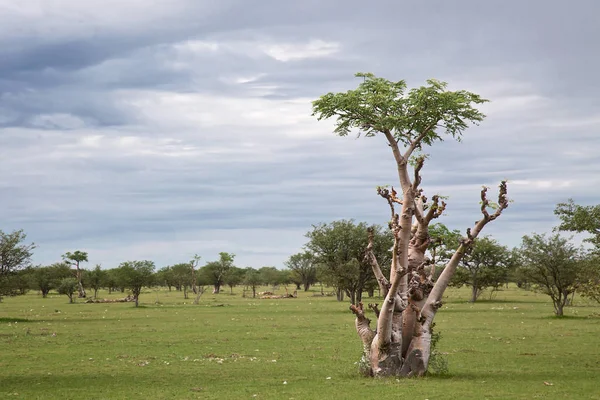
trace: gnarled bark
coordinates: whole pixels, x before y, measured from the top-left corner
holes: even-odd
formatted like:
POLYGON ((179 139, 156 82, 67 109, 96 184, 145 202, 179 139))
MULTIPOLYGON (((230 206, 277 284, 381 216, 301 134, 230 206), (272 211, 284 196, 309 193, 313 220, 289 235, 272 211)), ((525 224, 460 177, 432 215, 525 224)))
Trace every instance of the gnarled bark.
MULTIPOLYGON (((392 213, 390 225, 395 237, 390 279, 386 279, 372 251, 373 235, 369 232, 369 243, 366 254, 385 299, 380 310, 376 306, 372 307, 377 317, 376 330, 371 329, 369 319, 365 316, 362 304, 350 307, 356 316, 356 329, 363 343, 364 354, 361 364, 362 372, 367 375, 412 377, 426 374, 431 353, 432 328, 435 315, 442 304, 442 297, 462 257, 471 247, 474 241, 486 224, 497 218, 508 205, 506 189, 506 182, 501 182, 496 211, 492 214, 488 213, 487 187, 481 190, 481 208, 482 218, 476 222, 473 228, 467 229, 467 234, 437 280, 433 282, 434 269, 428 270, 427 248, 430 243, 428 226, 431 221, 441 215, 447 205, 434 196, 431 203, 426 204, 427 200, 417 189, 417 185, 411 184, 404 193, 401 201, 396 196, 396 190, 380 188, 379 195, 386 199, 392 213), (395 213, 395 204, 402 204, 401 215, 395 213)), ((422 158, 417 165, 418 171, 422 165, 422 158)), ((421 182, 417 175, 415 182, 421 182)))

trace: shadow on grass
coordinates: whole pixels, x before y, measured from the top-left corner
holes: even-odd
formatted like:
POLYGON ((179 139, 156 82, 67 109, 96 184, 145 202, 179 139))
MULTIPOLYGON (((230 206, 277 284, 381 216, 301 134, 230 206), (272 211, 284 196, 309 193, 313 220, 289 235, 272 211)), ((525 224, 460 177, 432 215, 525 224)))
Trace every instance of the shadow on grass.
POLYGON ((26 318, 7 317, 0 317, 0 323, 21 323, 34 322, 34 320, 24 319, 26 318))
MULTIPOLYGON (((545 303, 544 301, 540 300, 513 300, 495 299, 491 299, 479 298, 475 303, 471 303, 469 304, 534 304, 545 303)), ((468 301, 467 301, 462 302, 465 303, 470 303, 468 301)))
POLYGON ((538 319, 547 320, 584 320, 589 318, 589 316, 569 315, 558 316, 554 315, 546 315, 548 316, 544 316, 538 317, 538 319))

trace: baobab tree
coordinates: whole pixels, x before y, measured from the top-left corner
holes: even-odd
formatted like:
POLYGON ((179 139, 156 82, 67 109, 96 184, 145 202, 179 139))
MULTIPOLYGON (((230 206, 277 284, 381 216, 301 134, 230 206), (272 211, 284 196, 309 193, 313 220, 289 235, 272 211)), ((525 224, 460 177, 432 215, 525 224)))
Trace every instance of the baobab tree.
POLYGON ((429 201, 423 192, 421 172, 426 158, 421 149, 449 137, 459 140, 470 123, 476 124, 484 119, 484 115, 475 106, 487 101, 478 95, 464 90, 448 91, 446 83, 428 79, 427 85, 408 90, 404 80, 393 82, 367 73, 360 73, 356 76, 364 79, 356 89, 341 93, 328 93, 313 102, 313 113, 319 120, 336 117, 334 132, 340 136, 346 136, 353 131, 358 131, 358 136, 383 137, 392 151, 398 175, 400 193, 393 187, 378 187, 378 193, 388 204, 391 214, 389 226, 394 236, 391 265, 389 278, 384 276, 373 250, 373 234, 370 235, 366 254, 384 297, 381 309, 376 305, 371 305, 377 318, 373 330, 362 303, 350 307, 356 317, 355 326, 364 346, 364 354, 360 364, 363 373, 374 376, 423 376, 427 371, 430 355, 433 320, 442 303, 442 296, 463 255, 468 251, 485 225, 499 217, 508 204, 506 182, 501 182, 497 204, 488 200, 486 186, 481 191, 480 218, 461 240, 460 244, 435 282, 433 269, 426 255, 430 243, 429 224, 443 213, 446 203, 436 194, 429 201))

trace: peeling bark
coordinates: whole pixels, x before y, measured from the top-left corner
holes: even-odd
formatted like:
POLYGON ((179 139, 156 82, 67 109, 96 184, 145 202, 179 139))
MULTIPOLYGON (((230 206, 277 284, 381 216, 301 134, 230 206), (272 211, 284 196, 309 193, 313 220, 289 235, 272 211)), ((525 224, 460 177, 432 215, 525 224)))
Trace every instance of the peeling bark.
POLYGON ((434 270, 426 271, 429 261, 426 256, 427 248, 431 242, 428 231, 428 224, 442 213, 446 205, 436 197, 425 207, 426 200, 425 196, 416 196, 417 190, 411 186, 400 201, 397 197, 395 190, 379 188, 379 195, 387 200, 392 214, 390 225, 395 237, 390 278, 386 279, 372 251, 372 232, 369 232, 369 242, 366 253, 374 274, 385 297, 381 309, 376 305, 369 305, 377 317, 376 330, 372 330, 361 303, 350 308, 356 316, 356 330, 363 343, 363 357, 361 363, 361 370, 365 375, 376 376, 418 377, 426 374, 431 354, 432 327, 435 315, 441 306, 442 297, 461 259, 470 248, 486 224, 497 218, 508 205, 506 194, 506 182, 501 182, 497 211, 493 214, 488 213, 487 187, 481 191, 481 209, 482 217, 473 227, 467 230, 467 234, 437 280, 433 282, 434 270), (395 211, 395 204, 402 204, 402 210, 399 216, 395 211))

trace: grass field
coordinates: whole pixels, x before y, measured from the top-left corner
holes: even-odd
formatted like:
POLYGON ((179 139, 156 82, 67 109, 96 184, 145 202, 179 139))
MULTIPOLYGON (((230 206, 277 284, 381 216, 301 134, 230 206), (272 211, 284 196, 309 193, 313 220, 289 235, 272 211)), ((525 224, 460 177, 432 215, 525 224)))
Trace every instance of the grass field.
MULTIPOLYGON (((449 371, 448 375, 406 380, 364 378, 358 375, 355 363, 361 355, 361 345, 353 326, 353 318, 346 303, 339 303, 332 297, 313 297, 312 292, 299 294, 298 299, 258 300, 229 294, 205 294, 199 305, 194 305, 179 292, 148 291, 141 294, 141 307, 137 309, 130 303, 92 304, 68 304, 68 297, 55 294, 44 300, 35 293, 6 299, 0 305, 0 397, 30 399, 273 399, 375 399, 381 396, 411 399, 600 399, 600 308, 576 299, 575 306, 566 310, 567 317, 559 319, 552 316, 552 305, 546 296, 512 288, 499 293, 494 300, 468 304, 468 291, 448 290, 445 304, 436 317, 437 328, 442 334, 439 350, 448 354, 449 371)), ((98 297, 109 297, 105 291, 98 297)))

